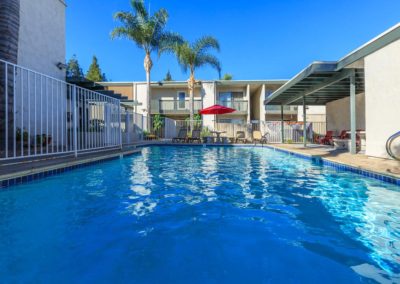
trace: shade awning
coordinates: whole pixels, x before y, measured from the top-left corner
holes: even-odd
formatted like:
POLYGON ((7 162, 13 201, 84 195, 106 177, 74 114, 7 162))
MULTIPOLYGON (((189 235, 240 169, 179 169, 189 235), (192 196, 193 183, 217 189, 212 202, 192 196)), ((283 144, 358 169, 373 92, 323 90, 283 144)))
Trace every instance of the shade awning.
POLYGON ((343 98, 350 95, 350 76, 354 75, 356 84, 356 93, 364 92, 364 68, 347 68, 340 70, 337 69, 338 65, 336 62, 317 62, 313 63, 276 91, 266 98, 264 103, 270 105, 302 105, 304 96, 307 105, 325 105, 329 102, 343 98))

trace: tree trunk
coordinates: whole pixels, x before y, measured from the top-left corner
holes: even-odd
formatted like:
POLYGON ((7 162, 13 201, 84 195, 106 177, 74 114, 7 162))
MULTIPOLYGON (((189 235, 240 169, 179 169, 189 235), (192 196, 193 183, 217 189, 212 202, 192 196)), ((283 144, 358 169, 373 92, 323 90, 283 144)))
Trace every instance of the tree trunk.
POLYGON ((190 131, 193 131, 194 117, 194 96, 195 80, 194 73, 192 70, 190 77, 188 81, 189 94, 190 96, 189 103, 190 121, 190 131))
MULTIPOLYGON (((16 64, 18 60, 19 25, 20 21, 20 4, 19 0, 0 0, 0 59, 16 64)), ((4 157, 5 151, 12 147, 14 138, 13 127, 14 122, 13 119, 13 100, 14 96, 13 92, 14 80, 12 68, 9 66, 8 70, 5 69, 5 64, 0 62, 0 157, 4 157), (5 118, 6 111, 5 88, 6 85, 5 78, 6 71, 8 76, 8 86, 7 107, 8 119, 7 123, 8 127, 8 149, 5 149, 5 143, 6 139, 5 126, 6 123, 5 118)))
POLYGON ((147 94, 146 92, 147 112, 147 131, 150 131, 151 129, 151 82, 151 75, 150 75, 153 64, 150 55, 150 53, 146 52, 146 55, 144 61, 144 68, 146 72, 147 94))

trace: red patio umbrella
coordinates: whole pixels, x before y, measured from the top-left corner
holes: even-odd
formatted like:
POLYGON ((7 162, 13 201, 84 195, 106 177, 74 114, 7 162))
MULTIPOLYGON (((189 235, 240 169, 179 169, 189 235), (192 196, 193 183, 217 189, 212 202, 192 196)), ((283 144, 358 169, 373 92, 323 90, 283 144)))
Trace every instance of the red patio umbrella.
POLYGON ((213 105, 213 106, 200 110, 199 113, 203 115, 215 115, 231 113, 237 111, 234 109, 230 108, 219 105, 213 105))

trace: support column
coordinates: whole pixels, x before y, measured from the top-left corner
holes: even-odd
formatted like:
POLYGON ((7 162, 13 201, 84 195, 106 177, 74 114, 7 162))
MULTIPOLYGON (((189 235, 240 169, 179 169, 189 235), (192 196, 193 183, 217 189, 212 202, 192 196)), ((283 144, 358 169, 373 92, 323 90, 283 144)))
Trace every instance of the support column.
POLYGON ((250 86, 248 83, 246 90, 246 98, 248 102, 247 105, 247 123, 249 124, 251 121, 251 99, 250 86))
POLYGON ((285 137, 284 132, 284 107, 285 106, 281 105, 281 143, 283 144, 285 140, 284 139, 284 135, 285 137))
POLYGON ((350 118, 351 142, 350 153, 352 154, 356 154, 356 91, 355 78, 355 74, 353 73, 350 77, 350 118))
POLYGON ((307 147, 307 128, 306 109, 306 99, 304 95, 303 97, 303 141, 304 147, 307 147))

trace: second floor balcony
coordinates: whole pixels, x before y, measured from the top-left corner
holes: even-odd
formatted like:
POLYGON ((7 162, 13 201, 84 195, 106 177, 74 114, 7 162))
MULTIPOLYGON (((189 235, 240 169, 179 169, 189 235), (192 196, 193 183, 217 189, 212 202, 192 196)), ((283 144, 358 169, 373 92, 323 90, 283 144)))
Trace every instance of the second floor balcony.
POLYGON ((217 101, 217 104, 227 107, 235 109, 237 111, 234 113, 240 113, 247 114, 248 110, 248 101, 246 100, 235 100, 231 101, 217 101))
MULTIPOLYGON (((281 112, 281 106, 277 105, 267 105, 266 108, 266 113, 269 114, 280 114, 281 112)), ((285 105, 283 108, 284 114, 297 114, 298 110, 298 106, 291 106, 285 105)))
MULTIPOLYGON (((151 114, 189 114, 190 112, 190 101, 188 100, 152 100, 151 103, 151 114)), ((200 99, 195 99, 193 103, 194 107, 194 113, 198 113, 198 111, 202 109, 202 100, 200 99)))

